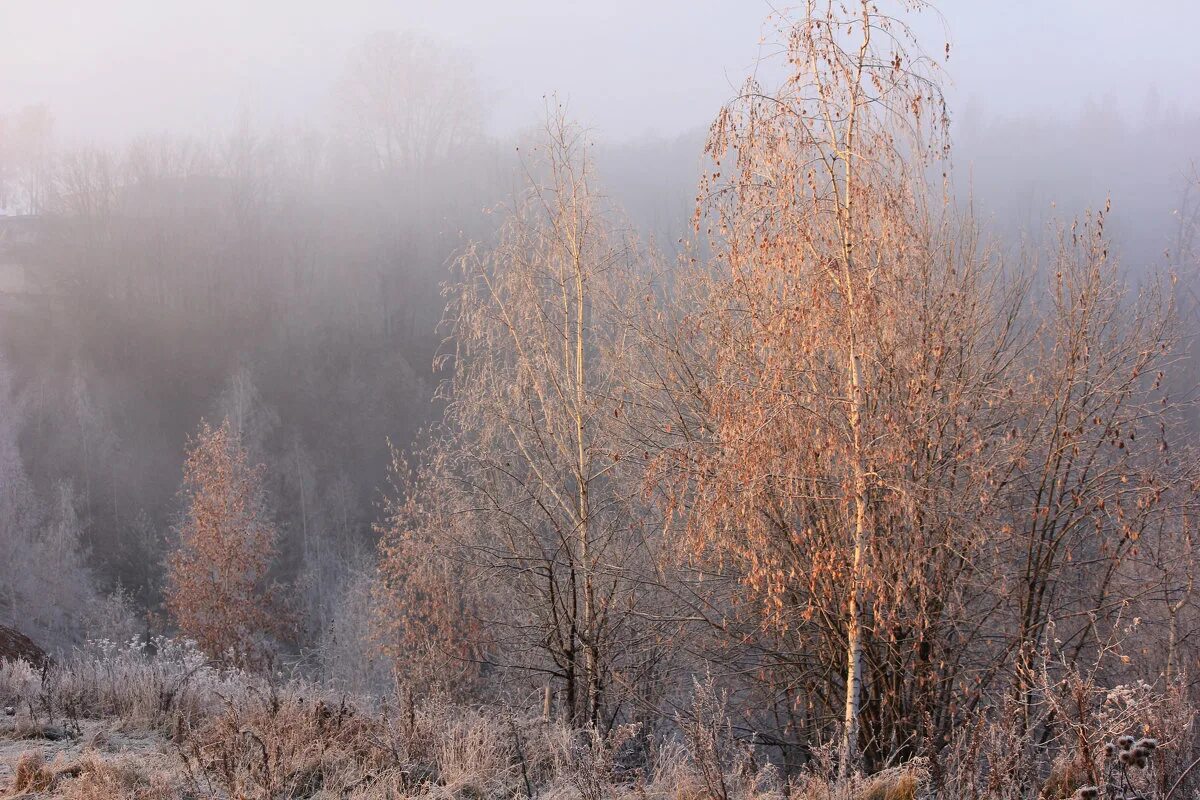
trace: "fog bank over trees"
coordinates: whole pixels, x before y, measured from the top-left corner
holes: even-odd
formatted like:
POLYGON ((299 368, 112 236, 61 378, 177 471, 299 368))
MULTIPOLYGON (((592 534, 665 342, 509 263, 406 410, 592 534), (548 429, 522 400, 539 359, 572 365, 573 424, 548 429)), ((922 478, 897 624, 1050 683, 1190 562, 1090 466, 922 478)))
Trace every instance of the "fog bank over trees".
MULTIPOLYGON (((0 122, 0 237, 8 395, 6 422, 33 492, 43 499, 67 496, 89 566, 102 587, 121 587, 147 605, 161 601, 161 567, 175 517, 184 443, 200 419, 231 419, 256 461, 270 464, 268 488, 284 536, 282 571, 291 579, 337 582, 373 548, 378 496, 391 445, 404 449, 440 413, 433 360, 440 343, 447 266, 467 242, 496 237, 499 211, 520 193, 539 134, 535 116, 515 126, 496 95, 489 62, 459 44, 408 31, 376 31, 315 62, 337 66, 312 78, 287 124, 270 124, 245 96, 221 98, 223 113, 197 131, 178 129, 178 117, 123 125, 89 143, 76 110, 42 103, 3 107, 0 122)), ((950 114, 955 203, 972 206, 983 231, 1012 256, 1053 241, 1057 225, 1112 201, 1106 234, 1133 277, 1166 266, 1187 274, 1196 228, 1195 142, 1200 140, 1200 113, 1151 91, 1136 108, 1089 85, 1051 116, 1004 96, 998 111, 964 85, 955 91, 975 98, 950 114)), ((663 253, 660 274, 671 275, 673 261, 705 247, 693 224, 706 128, 689 123, 672 135, 616 135, 585 127, 599 189, 643 241, 663 253)), ((38 72, 63 75, 85 55, 46 60, 23 59, 12 94, 28 96, 39 86, 38 72)), ((750 44, 737 56, 768 76, 779 69, 770 46, 750 44)), ((542 107, 588 116, 588 105, 561 97, 540 97, 542 107)), ((7 8, 16 31, 29 31, 30 10, 7 8)), ((944 32, 939 19, 921 18, 921 31, 944 32)), ((759 32, 780 29, 780 17, 754 23, 759 32)), ((42 53, 29 43, 4 57, 42 53)))
POLYGON ((340 15, 268 2, 240 14, 219 2, 192 21, 185 4, 118 3, 108 19, 55 2, 0 9, 0 134, 0 619, 61 655, 91 640, 178 635, 219 670, 293 674, 366 697, 430 697, 563 725, 615 762, 619 734, 646 770, 661 743, 684 741, 723 776, 731 741, 791 782, 817 770, 843 788, 898 763, 934 786, 1023 798, 1016 786, 1098 783, 1104 741, 1130 720, 1163 737, 1179 786, 1200 744, 1188 715, 1199 700, 1195 534, 1199 519, 1200 107, 1189 93, 1198 65, 1177 46, 1191 6, 1149 47, 1149 22, 1114 4, 1004 9, 817 2, 748 14, 725 3, 591 6, 574 11, 524 0, 507 16, 354 1, 340 15), (1120 75, 1096 46, 1123 41, 1130 67, 1120 75), (40 29, 54 7, 61 12, 61 39, 40 29))

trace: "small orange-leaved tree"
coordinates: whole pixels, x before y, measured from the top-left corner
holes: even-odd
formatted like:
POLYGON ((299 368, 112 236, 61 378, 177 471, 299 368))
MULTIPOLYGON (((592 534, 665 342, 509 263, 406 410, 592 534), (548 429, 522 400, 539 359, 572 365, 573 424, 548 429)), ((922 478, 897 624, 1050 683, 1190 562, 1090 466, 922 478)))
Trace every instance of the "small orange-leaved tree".
POLYGON ((263 484, 263 465, 251 465, 239 436, 226 419, 217 429, 202 421, 198 434, 189 442, 181 494, 185 497, 186 510, 177 549, 168 557, 166 607, 178 630, 215 658, 226 659, 243 666, 261 665, 269 652, 266 642, 283 628, 274 590, 266 581, 276 553, 276 530, 269 518, 263 484))

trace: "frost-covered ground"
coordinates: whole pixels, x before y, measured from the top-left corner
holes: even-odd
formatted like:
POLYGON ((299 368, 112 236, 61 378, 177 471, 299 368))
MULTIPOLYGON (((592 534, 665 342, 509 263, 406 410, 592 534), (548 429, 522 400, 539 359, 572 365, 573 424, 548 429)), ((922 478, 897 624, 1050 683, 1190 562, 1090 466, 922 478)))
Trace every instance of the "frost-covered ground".
POLYGON ((151 644, 96 642, 42 672, 21 661, 0 661, 0 797, 55 797, 67 800, 272 799, 290 798, 524 800, 905 800, 961 797, 1066 798, 1102 776, 1106 786, 1154 800, 1191 796, 1176 792, 1195 757, 1188 748, 1194 717, 1191 707, 1144 684, 1097 692, 1089 729, 1075 731, 1089 742, 1090 760, 1067 747, 1051 757, 1002 718, 976 725, 983 735, 954 742, 938 756, 942 787, 931 787, 930 763, 923 756, 878 774, 838 779, 833 750, 814 746, 811 761, 785 779, 770 761, 769 750, 737 738, 718 691, 698 683, 691 707, 650 727, 623 725, 604 732, 577 729, 505 706, 469 706, 399 690, 389 697, 355 697, 300 678, 254 675, 218 667, 191 646, 160 638, 151 644), (1163 732, 1137 764, 1126 770, 1104 746, 1118 732, 1148 733, 1163 732))
POLYGON ((127 796, 143 796, 153 787, 163 788, 167 797, 180 785, 182 763, 168 740, 156 732, 145 730, 123 730, 118 720, 83 720, 73 729, 37 721, 25 710, 14 710, 14 715, 0 722, 0 792, 20 795, 54 797, 100 797, 99 790, 116 788, 127 796), (25 764, 24 785, 17 785, 18 764, 25 764))
MULTIPOLYGON (((0 705, 13 708, 13 715, 0 718, 0 796, 36 796, 91 799, 242 798, 529 798, 719 798, 725 800, 783 797, 782 781, 774 768, 753 759, 751 750, 727 738, 719 719, 675 735, 626 725, 605 733, 582 731, 503 707, 464 706, 400 691, 390 698, 357 698, 299 679, 270 678, 217 668, 195 649, 164 639, 147 646, 97 643, 42 674, 23 662, 0 662, 0 705)), ((918 765, 880 778, 914 788, 921 769, 918 765)))

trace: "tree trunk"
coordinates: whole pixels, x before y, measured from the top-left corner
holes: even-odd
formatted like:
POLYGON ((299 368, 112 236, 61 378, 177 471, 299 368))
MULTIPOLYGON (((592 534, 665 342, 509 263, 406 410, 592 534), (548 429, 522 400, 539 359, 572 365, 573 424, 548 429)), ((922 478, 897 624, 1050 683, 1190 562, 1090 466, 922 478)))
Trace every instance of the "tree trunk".
POLYGON ((578 514, 581 565, 583 577, 583 618, 581 627, 585 657, 586 705, 584 719, 587 725, 595 724, 598 714, 600 694, 597 633, 595 629, 595 595, 591 561, 590 502, 589 498, 590 478, 588 471, 585 432, 586 375, 585 370, 585 285, 580 252, 582 244, 577 239, 574 243, 576 307, 575 354, 575 401, 574 418, 577 448, 578 514))

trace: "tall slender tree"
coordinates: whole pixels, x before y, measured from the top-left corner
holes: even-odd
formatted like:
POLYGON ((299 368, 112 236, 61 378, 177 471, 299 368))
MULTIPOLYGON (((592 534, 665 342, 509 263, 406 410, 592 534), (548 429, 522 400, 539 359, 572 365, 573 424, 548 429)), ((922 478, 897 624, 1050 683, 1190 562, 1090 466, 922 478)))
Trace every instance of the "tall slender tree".
MULTIPOLYGON (((735 491, 719 501, 739 516, 764 514, 751 527, 774 537, 829 537, 829 553, 810 565, 835 574, 844 591, 845 672, 843 770, 857 763, 863 678, 865 605, 869 602, 870 554, 885 522, 872 506, 882 493, 894 491, 885 478, 885 465, 895 454, 888 409, 878 404, 889 358, 900 346, 898 325, 909 304, 912 273, 924 256, 920 212, 924 193, 921 169, 927 154, 941 155, 946 119, 941 94, 907 28, 865 0, 850 14, 840 3, 808 0, 801 16, 785 33, 790 74, 780 91, 770 95, 752 81, 715 121, 707 152, 720 165, 707 186, 718 256, 729 271, 731 298, 748 338, 730 338, 728 356, 751 355, 761 372, 739 376, 719 413, 735 491), (796 519, 750 509, 780 495, 811 510, 796 519), (799 436, 778 449, 780 425, 790 418, 799 436), (793 449, 812 453, 797 461, 793 449)), ((795 564, 764 559, 752 553, 751 575, 776 605, 785 602, 778 576, 795 570, 795 564)))
POLYGON ((536 158, 527 161, 527 186, 508 214, 494 248, 471 247, 460 260, 458 280, 449 287, 447 361, 453 375, 443 388, 447 406, 444 428, 450 473, 461 488, 456 497, 458 518, 447 551, 471 569, 490 594, 480 626, 488 669, 549 685, 564 716, 580 725, 609 725, 622 710, 623 700, 654 666, 654 643, 666 650, 645 606, 654 596, 654 524, 638 480, 623 472, 622 453, 611 434, 623 402, 627 304, 637 288, 636 249, 596 190, 584 131, 568 122, 561 106, 551 114, 536 158))

